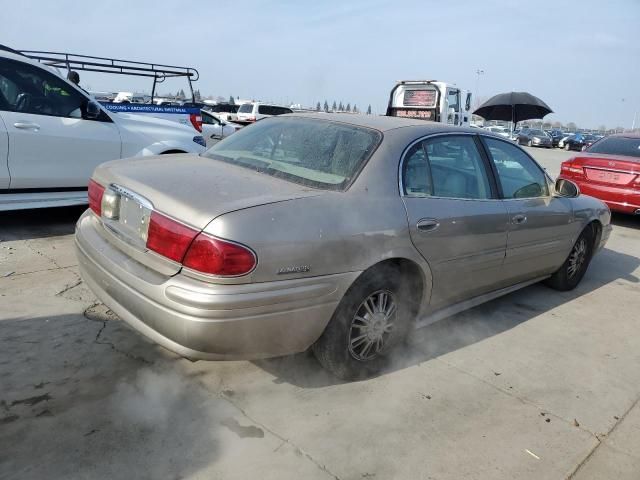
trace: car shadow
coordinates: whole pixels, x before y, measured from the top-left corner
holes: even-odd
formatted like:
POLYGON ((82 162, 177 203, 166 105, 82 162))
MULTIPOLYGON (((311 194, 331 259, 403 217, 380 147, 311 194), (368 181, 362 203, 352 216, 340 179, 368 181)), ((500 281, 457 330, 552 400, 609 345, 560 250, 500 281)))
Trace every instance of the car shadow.
MULTIPOLYGON (((390 358, 389 367, 379 374, 383 375, 418 364, 479 342, 487 338, 500 334, 566 303, 573 301, 608 284, 625 282, 639 283, 640 279, 634 273, 640 265, 640 258, 621 253, 605 248, 595 256, 583 280, 575 290, 567 292, 555 291, 542 284, 536 284, 414 331, 406 347, 390 358)), ((346 383, 325 372, 309 351, 295 355, 252 362, 277 377, 277 383, 286 382, 302 388, 319 388, 335 384, 346 383)))
POLYGON ((74 231, 76 222, 82 213, 86 210, 87 206, 75 206, 71 207, 46 208, 40 209, 20 210, 5 212, 0 212, 0 240, 4 241, 15 240, 27 240, 72 234, 74 231))
POLYGON ((611 222, 614 227, 618 226, 623 227, 635 229, 640 229, 640 215, 634 215, 618 213, 612 212, 611 222))
POLYGON ((200 385, 199 379, 175 356, 134 334, 119 321, 110 321, 109 312, 103 305, 88 313, 0 320, 0 425, 0 478, 190 478, 216 461, 225 442, 219 436, 225 433, 224 422, 235 413, 200 385))

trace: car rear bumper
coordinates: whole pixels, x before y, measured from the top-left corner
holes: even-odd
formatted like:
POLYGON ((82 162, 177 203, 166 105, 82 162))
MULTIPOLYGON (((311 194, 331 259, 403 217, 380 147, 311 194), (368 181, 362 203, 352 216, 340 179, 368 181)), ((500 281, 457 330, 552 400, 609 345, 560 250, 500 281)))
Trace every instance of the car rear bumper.
POLYGON ((76 248, 81 276, 96 296, 129 325, 164 347, 188 358, 217 360, 228 359, 255 359, 290 354, 306 350, 320 336, 345 292, 359 273, 353 272, 326 276, 247 284, 213 284, 188 277, 179 273, 174 276, 164 277, 133 260, 104 238, 97 230, 102 227, 93 214, 87 212, 79 220, 76 229, 76 248))
POLYGON ((607 185, 603 185, 582 181, 577 181, 569 177, 565 177, 574 182, 579 186, 581 193, 600 199, 613 211, 630 214, 636 214, 640 208, 640 192, 625 188, 607 185))

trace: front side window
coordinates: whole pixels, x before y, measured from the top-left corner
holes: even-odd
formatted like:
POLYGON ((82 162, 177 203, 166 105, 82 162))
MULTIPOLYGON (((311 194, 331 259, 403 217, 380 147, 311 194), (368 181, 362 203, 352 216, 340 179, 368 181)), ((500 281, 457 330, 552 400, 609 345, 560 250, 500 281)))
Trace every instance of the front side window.
POLYGON ((517 198, 530 198, 548 196, 549 192, 546 175, 535 162, 518 147, 506 142, 487 137, 483 138, 497 171, 504 198, 510 199, 517 198))
POLYGON ((81 118, 82 114, 82 109, 86 101, 84 97, 64 81, 55 75, 35 66, 7 59, 0 59, 0 109, 24 113, 64 117, 81 118))
POLYGON ((201 112, 202 123, 204 124, 211 125, 215 125, 219 124, 219 122, 217 118, 204 112, 201 112))
POLYGON ((474 140, 471 136, 447 136, 424 141, 413 146, 406 154, 403 166, 403 182, 405 195, 421 196, 431 196, 444 198, 467 199, 487 199, 492 198, 490 185, 486 169, 474 140))
POLYGON ((356 177, 381 140, 382 134, 376 130, 326 121, 306 118, 274 117, 256 123, 249 128, 240 130, 214 146, 202 155, 213 159, 223 161, 254 170, 269 175, 316 188, 331 190, 344 190, 356 177))

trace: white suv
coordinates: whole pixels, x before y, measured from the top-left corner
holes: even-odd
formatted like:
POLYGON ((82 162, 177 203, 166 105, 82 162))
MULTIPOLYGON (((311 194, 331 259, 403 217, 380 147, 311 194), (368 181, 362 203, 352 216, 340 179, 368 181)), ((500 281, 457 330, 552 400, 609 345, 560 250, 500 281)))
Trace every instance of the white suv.
POLYGON ((108 112, 84 91, 60 76, 57 71, 8 48, 0 46, 0 211, 81 204, 87 203, 87 183, 95 167, 102 162, 121 158, 172 153, 199 153, 204 151, 205 140, 189 127, 165 120, 132 114, 108 112))
POLYGON ((290 108, 276 105, 260 103, 261 102, 253 102, 251 103, 246 103, 240 106, 237 113, 237 121, 248 122, 254 122, 263 118, 272 116, 285 114, 294 112, 290 108))

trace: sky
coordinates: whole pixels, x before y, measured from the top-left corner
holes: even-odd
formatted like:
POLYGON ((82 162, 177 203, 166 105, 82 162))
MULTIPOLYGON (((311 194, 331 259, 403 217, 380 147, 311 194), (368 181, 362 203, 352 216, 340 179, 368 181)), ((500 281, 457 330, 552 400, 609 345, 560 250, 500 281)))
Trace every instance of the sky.
MULTIPOLYGON (((527 91, 541 98, 555 111, 544 120, 571 122, 587 128, 631 126, 636 113, 636 128, 640 125, 640 0, 553 0, 522 1, 510 0, 407 1, 368 0, 305 1, 301 0, 172 1, 160 0, 110 1, 32 0, 28 2, 0 0, 3 19, 0 31, 0 43, 18 49, 58 51, 194 67, 201 73, 196 86, 202 94, 314 106, 319 101, 354 103, 363 111, 370 103, 374 113, 384 113, 390 90, 398 79, 435 79, 457 84, 460 88, 472 90, 478 100, 506 91, 527 91)), ((151 91, 151 82, 137 78, 81 72, 81 85, 96 91, 151 91)), ((174 80, 160 88, 161 92, 187 89, 186 82, 174 80)))

